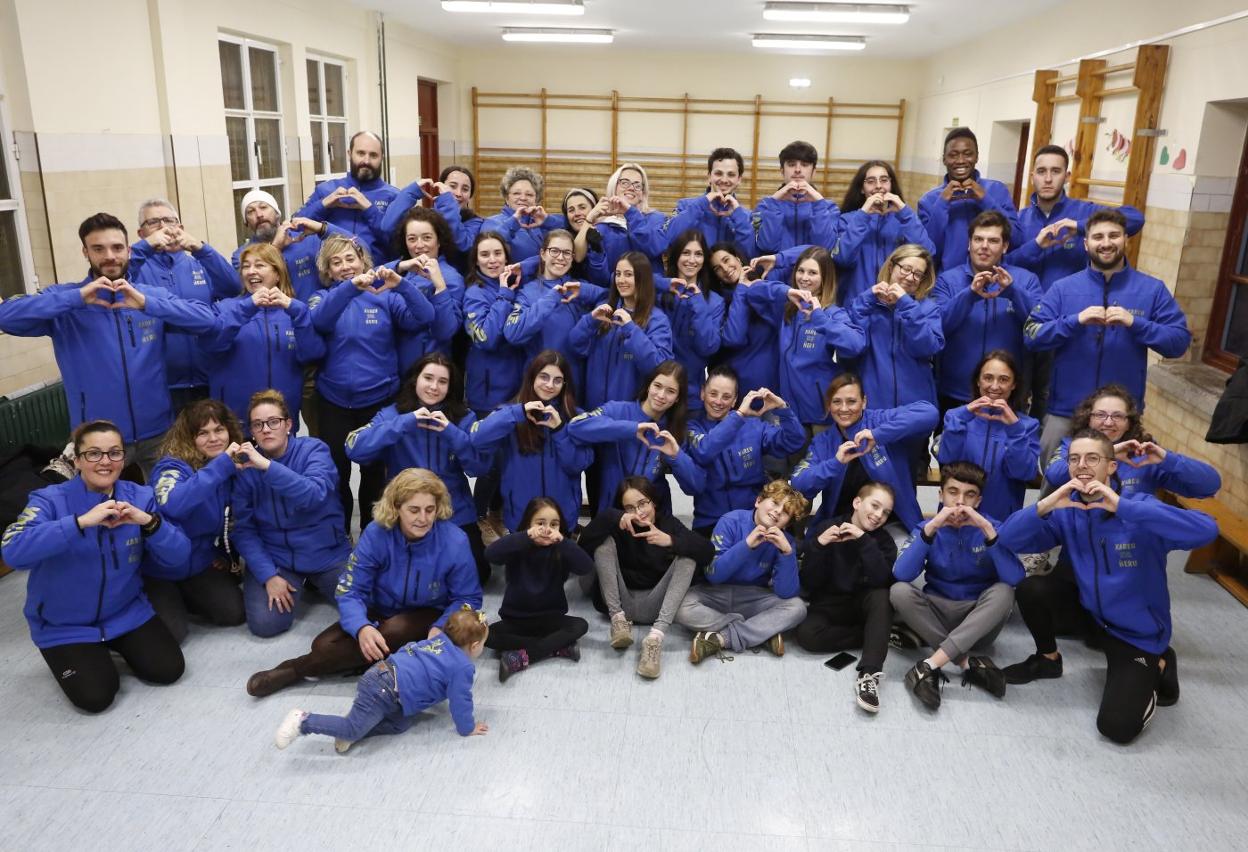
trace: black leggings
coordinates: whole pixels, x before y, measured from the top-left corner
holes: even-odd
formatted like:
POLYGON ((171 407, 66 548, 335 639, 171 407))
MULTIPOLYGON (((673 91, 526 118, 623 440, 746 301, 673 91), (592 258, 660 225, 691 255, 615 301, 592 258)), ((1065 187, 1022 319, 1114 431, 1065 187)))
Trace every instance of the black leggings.
POLYGON ((1069 562, 1061 558, 1050 574, 1029 576, 1015 587, 1015 600, 1021 615, 1036 644, 1037 653, 1048 654, 1057 652, 1056 635, 1086 636, 1093 625, 1091 618, 1080 604, 1077 585, 1069 562))
POLYGON ((119 675, 109 650, 120 654, 137 677, 150 683, 171 684, 181 677, 185 668, 184 658, 177 642, 159 617, 154 616, 140 627, 106 642, 75 643, 40 649, 41 654, 65 694, 74 705, 87 712, 98 713, 110 707, 120 686, 119 675))
POLYGON ((583 619, 565 614, 527 618, 504 618, 490 625, 486 646, 499 651, 526 650, 531 663, 546 658, 556 651, 573 644, 588 632, 588 623, 583 619))
POLYGON ((1155 710, 1157 689, 1160 681, 1159 655, 1148 653, 1122 640, 1107 634, 1102 638, 1102 649, 1106 655, 1107 667, 1106 680, 1097 719, 1097 728, 1100 733, 1116 743, 1127 744, 1140 734, 1155 710))
POLYGON ((892 615, 888 588, 863 588, 851 594, 819 599, 818 603, 812 603, 804 620, 795 630, 795 637, 799 645, 809 652, 824 653, 862 647, 863 653, 857 670, 872 673, 881 671, 887 653, 892 615))
MULTIPOLYGON (((319 436, 328 446, 338 474, 338 494, 343 508, 346 533, 350 534, 355 500, 351 490, 351 462, 346 453, 345 444, 349 433, 368 423, 384 403, 360 408, 342 408, 321 397, 319 403, 319 436)), ((364 529, 372 519, 372 506, 380 496, 385 484, 385 465, 379 461, 360 466, 361 474, 359 488, 360 530, 364 529)))
POLYGON ((239 577, 226 570, 210 567, 193 576, 179 581, 148 577, 144 578, 144 591, 153 608, 179 644, 184 641, 189 631, 189 618, 192 613, 217 626, 236 626, 245 623, 245 613, 239 577))
POLYGON ((483 587, 487 583, 492 574, 492 565, 485 556, 485 547, 480 528, 475 521, 459 527, 468 537, 470 546, 480 583, 483 587))

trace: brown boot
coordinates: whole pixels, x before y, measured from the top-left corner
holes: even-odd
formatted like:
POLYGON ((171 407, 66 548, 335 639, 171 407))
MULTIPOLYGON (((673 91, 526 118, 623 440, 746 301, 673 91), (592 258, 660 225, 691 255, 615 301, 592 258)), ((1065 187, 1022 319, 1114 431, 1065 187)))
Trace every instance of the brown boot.
POLYGON ((252 675, 248 680, 246 687, 248 694, 258 698, 268 696, 297 682, 300 678, 296 671, 292 660, 287 660, 272 669, 258 672, 252 675))

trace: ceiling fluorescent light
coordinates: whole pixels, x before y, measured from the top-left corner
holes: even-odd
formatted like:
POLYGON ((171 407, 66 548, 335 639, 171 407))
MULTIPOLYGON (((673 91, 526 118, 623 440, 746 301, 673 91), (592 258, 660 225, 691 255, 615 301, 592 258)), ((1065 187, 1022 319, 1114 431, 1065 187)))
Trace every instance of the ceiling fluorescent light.
POLYGON ((574 16, 585 14, 582 0, 442 0, 441 6, 444 11, 460 13, 499 13, 574 16))
POLYGON ((769 48, 799 50, 863 50, 867 44, 865 38, 856 36, 819 36, 792 34, 753 34, 752 45, 757 48, 769 48))
POLYGON ((502 35, 503 41, 518 42, 566 43, 593 44, 611 44, 614 38, 614 30, 606 29, 537 28, 515 28, 503 28, 502 35))
POLYGON ((790 87, 795 88, 809 88, 812 81, 808 78, 790 78, 789 83, 790 87))
POLYGON ((763 14, 765 20, 829 23, 870 24, 903 24, 909 20, 909 7, 904 5, 804 2, 766 2, 763 14))

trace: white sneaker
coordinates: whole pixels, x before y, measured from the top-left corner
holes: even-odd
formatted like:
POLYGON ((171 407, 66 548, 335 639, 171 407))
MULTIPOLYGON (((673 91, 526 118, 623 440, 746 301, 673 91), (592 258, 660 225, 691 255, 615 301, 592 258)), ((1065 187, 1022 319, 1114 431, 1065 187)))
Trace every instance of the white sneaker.
POLYGON ((352 746, 355 742, 339 738, 335 738, 334 745, 336 752, 340 754, 345 754, 352 746))
POLYGON ((301 735, 300 728, 302 721, 309 715, 304 711, 296 708, 289 711, 283 719, 276 732, 274 738, 275 744, 278 749, 284 749, 301 735))

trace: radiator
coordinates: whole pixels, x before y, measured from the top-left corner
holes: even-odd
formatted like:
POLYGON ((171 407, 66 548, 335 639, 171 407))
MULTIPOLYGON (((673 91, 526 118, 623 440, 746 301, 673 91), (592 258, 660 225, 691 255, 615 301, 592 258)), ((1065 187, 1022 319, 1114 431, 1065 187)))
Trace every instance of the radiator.
POLYGON ((12 396, 0 397, 0 455, 6 455, 26 444, 57 449, 63 448, 68 441, 70 433, 68 407, 62 383, 57 382, 39 387, 18 392, 12 396))

